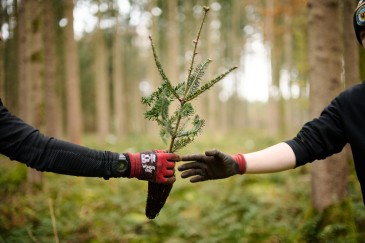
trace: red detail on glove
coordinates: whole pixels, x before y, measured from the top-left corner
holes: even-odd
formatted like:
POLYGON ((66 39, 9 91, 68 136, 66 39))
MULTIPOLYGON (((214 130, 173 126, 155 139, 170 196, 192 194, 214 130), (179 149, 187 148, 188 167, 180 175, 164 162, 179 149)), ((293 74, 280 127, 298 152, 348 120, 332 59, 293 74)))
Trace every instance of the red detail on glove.
POLYGON ((244 154, 237 154, 233 156, 232 156, 235 161, 236 161, 239 166, 239 174, 244 174, 246 171, 246 161, 243 155, 244 154))
POLYGON ((177 155, 170 153, 166 153, 160 150, 156 151, 151 151, 138 153, 134 154, 128 153, 130 161, 130 166, 131 173, 130 171, 129 179, 134 177, 140 180, 145 180, 160 183, 171 183, 168 179, 174 176, 175 163, 167 160, 173 160, 178 158, 177 155))
POLYGON ((141 165, 140 157, 140 153, 132 154, 133 153, 128 153, 129 158, 130 162, 130 173, 129 178, 131 178, 138 177, 140 173, 141 165))

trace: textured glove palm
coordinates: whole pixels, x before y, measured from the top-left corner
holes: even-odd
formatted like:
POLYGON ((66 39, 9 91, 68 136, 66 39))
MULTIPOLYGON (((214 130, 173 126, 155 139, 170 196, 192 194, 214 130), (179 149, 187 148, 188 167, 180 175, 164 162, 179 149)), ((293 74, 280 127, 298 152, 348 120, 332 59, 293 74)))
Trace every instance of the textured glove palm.
POLYGON ((129 178, 136 178, 140 180, 145 180, 155 182, 157 183, 172 184, 177 180, 174 174, 175 162, 172 161, 178 161, 178 156, 174 154, 170 153, 165 153, 161 151, 155 150, 157 151, 151 151, 136 153, 135 154, 129 153, 128 154, 130 162, 130 173, 129 178))

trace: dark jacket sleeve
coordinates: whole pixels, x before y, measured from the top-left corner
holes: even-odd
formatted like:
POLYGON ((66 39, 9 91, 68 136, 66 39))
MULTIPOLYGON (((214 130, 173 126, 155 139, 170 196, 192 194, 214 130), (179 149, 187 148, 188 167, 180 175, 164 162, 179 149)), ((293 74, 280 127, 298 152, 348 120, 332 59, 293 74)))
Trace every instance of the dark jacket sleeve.
POLYGON ((333 100, 329 106, 325 108, 319 117, 305 124, 294 139, 285 142, 294 150, 296 158, 296 166, 300 166, 306 163, 316 160, 320 160, 332 155, 341 151, 347 142, 346 133, 345 135, 343 120, 341 113, 341 99, 338 97, 333 100))
POLYGON ((25 164, 30 167, 41 171, 45 171, 69 175, 93 177, 103 177, 107 179, 110 177, 121 177, 122 175, 115 169, 119 154, 111 152, 95 150, 43 135, 38 130, 27 124, 20 119, 13 115, 5 108, 0 99, 0 153, 8 157, 12 160, 15 160, 25 164))

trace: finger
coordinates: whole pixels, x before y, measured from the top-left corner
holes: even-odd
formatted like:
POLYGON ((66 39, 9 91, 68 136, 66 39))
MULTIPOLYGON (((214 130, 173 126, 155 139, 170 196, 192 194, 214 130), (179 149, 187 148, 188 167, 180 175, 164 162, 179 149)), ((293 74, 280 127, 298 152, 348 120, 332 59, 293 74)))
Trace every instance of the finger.
POLYGON ((211 150, 209 150, 205 152, 205 155, 208 156, 212 156, 216 157, 219 156, 220 152, 221 153, 219 150, 215 149, 211 150))
POLYGON ((202 161, 206 156, 203 154, 194 154, 190 155, 180 156, 180 160, 183 161, 202 161))
POLYGON ((187 178, 193 176, 198 176, 196 175, 203 176, 204 176, 203 170, 199 169, 193 169, 185 171, 181 174, 182 179, 183 178, 187 178))
POLYGON ((173 162, 167 161, 165 165, 166 168, 169 169, 174 169, 176 164, 177 163, 173 162))
POLYGON ((173 177, 166 178, 166 183, 163 184, 172 184, 176 181, 176 177, 175 176, 171 176, 173 177))
POLYGON ((192 183, 196 183, 198 182, 205 181, 206 180, 204 176, 198 175, 200 176, 196 176, 190 179, 191 184, 192 183))
POLYGON ((200 162, 191 162, 189 163, 183 164, 178 167, 179 172, 180 171, 183 171, 193 169, 200 169, 202 166, 200 162))
POLYGON ((164 175, 164 177, 169 178, 167 177, 172 177, 174 175, 174 171, 172 170, 165 170, 164 175))
POLYGON ((181 160, 180 156, 179 156, 175 154, 171 154, 167 159, 169 161, 176 162, 181 161, 181 160))

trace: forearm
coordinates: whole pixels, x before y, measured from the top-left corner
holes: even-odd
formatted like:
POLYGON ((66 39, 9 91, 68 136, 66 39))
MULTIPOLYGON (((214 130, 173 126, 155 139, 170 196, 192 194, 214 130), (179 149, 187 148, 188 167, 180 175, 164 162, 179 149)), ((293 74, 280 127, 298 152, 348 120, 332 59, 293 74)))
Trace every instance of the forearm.
POLYGON ((13 160, 16 160, 40 171, 45 171, 77 176, 100 177, 105 177, 103 178, 126 176, 128 173, 122 174, 116 170, 116 163, 118 160, 119 154, 107 151, 102 151, 91 149, 75 144, 45 136, 36 129, 27 124, 20 119, 10 114, 7 109, 3 106, 0 99, 0 153, 3 154, 13 160))
POLYGON ((91 177, 102 177, 106 178, 115 177, 119 177, 123 176, 115 171, 116 163, 118 159, 118 154, 113 152, 90 149, 86 147, 45 136, 36 131, 23 140, 16 150, 9 154, 3 153, 12 159, 23 163, 30 167, 40 171, 54 172, 55 173, 69 175, 91 177))
POLYGON ((275 145, 259 151, 250 153, 244 154, 246 161, 246 173, 249 174, 270 173, 274 172, 278 172, 287 170, 295 168, 296 160, 295 155, 293 151, 289 145, 285 143, 280 143, 275 145))
POLYGON ((86 147, 60 140, 54 139, 50 139, 45 149, 37 157, 33 157, 33 161, 28 160, 28 165, 38 170, 52 172, 61 174, 90 177, 102 177, 106 179, 113 177, 121 177, 122 175, 116 171, 116 163, 117 163, 119 154, 113 152, 91 149, 86 147))

